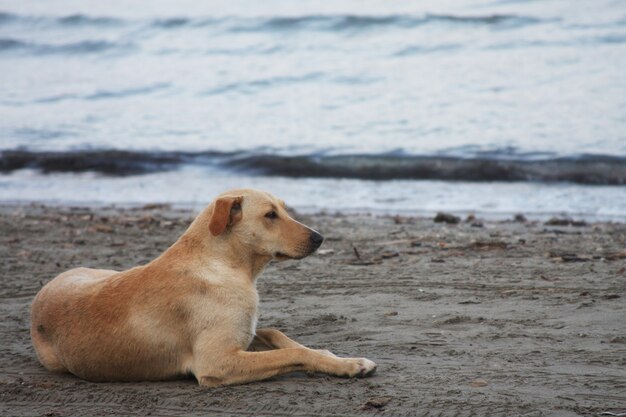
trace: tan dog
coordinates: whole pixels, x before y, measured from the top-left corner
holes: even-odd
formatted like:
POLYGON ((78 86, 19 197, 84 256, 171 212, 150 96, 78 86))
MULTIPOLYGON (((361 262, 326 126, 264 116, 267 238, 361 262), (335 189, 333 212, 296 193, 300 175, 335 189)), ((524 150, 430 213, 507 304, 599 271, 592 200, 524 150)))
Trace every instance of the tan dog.
POLYGON ((256 329, 258 298, 255 279, 271 259, 300 259, 314 252, 324 240, 320 234, 289 217, 282 201, 266 193, 253 190, 234 190, 221 195, 199 215, 177 242, 152 262, 123 272, 82 268, 73 269, 58 276, 42 288, 32 303, 31 336, 40 362, 51 371, 70 372, 82 378, 97 381, 165 380, 193 374, 201 385, 214 386, 251 382, 294 371, 321 372, 339 376, 356 377, 368 376, 375 371, 376 364, 365 358, 340 358, 327 351, 312 350, 297 343, 276 329, 256 329), (273 350, 258 352, 246 351, 254 337, 273 350))

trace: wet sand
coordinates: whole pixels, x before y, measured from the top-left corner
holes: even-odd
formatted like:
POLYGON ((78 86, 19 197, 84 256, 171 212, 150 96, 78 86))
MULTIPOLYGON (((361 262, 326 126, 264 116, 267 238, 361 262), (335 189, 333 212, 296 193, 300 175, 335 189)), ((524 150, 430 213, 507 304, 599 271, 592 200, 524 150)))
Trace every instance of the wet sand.
POLYGON ((626 224, 605 223, 556 225, 539 222, 489 222, 433 223, 434 219, 328 215, 300 216, 301 220, 319 230, 327 239, 318 253, 304 260, 271 264, 257 282, 262 304, 259 327, 276 327, 307 346, 328 349, 342 356, 364 356, 379 363, 377 375, 362 380, 298 373, 246 385, 213 389, 200 388, 193 379, 154 383, 90 383, 69 375, 53 375, 38 364, 29 339, 29 303, 43 284, 62 271, 78 266, 123 269, 147 262, 167 248, 184 231, 193 214, 160 206, 137 209, 52 208, 33 205, 0 207, 1 306, 0 349, 0 416, 206 416, 210 415, 333 416, 368 415, 403 416, 594 416, 605 411, 626 411, 626 224))

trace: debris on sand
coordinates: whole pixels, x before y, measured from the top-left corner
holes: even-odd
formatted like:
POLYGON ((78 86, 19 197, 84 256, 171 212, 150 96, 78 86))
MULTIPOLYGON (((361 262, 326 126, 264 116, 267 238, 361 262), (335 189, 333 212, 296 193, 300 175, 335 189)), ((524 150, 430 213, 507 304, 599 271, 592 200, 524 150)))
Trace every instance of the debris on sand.
POLYGON ((528 221, 526 217, 523 214, 519 213, 514 216, 514 221, 520 223, 525 223, 528 221))
POLYGON ((466 217, 465 222, 465 223, 469 223, 471 227, 480 228, 484 227, 484 225, 482 221, 478 220, 474 214, 470 214, 466 217))
POLYGON ((376 265, 381 264, 383 260, 401 256, 400 253, 396 251, 386 251, 382 253, 378 256, 374 256, 364 257, 354 245, 353 247, 353 251, 355 258, 349 260, 347 263, 351 265, 365 266, 372 265, 376 265))
POLYGON ((452 215, 452 214, 441 212, 439 212, 433 219, 435 223, 440 223, 457 224, 461 221, 460 217, 452 215))
POLYGON ((483 387, 488 386, 488 382, 484 379, 480 378, 477 378, 469 383, 470 386, 473 387, 483 387))
POLYGON ((95 233, 93 232, 106 233, 113 233, 113 228, 110 226, 102 224, 97 224, 87 230, 89 230, 89 232, 95 233))
POLYGON ((348 264, 353 265, 362 266, 373 265, 382 263, 382 259, 366 259, 362 257, 359 251, 356 247, 357 246, 353 246, 353 252, 355 256, 355 259, 348 260, 348 264))
POLYGON ((377 245, 382 246, 398 245, 403 244, 408 244, 412 247, 416 246, 420 246, 422 244, 418 241, 413 239, 395 239, 397 240, 393 240, 378 242, 377 245))
POLYGON ((158 210, 156 209, 164 210, 168 210, 172 209, 170 204, 156 203, 151 203, 153 204, 146 204, 140 208, 143 210, 158 210))
POLYGON ((578 221, 568 218, 558 218, 554 217, 545 222, 545 225, 556 226, 570 226, 582 227, 587 225, 588 224, 584 221, 578 221))
POLYGON ((360 266, 364 266, 377 265, 382 263, 382 261, 380 260, 353 260, 347 263, 351 264, 349 265, 360 266))
POLYGON ((592 259, 589 257, 583 256, 573 253, 564 253, 553 251, 547 253, 548 257, 553 259, 559 262, 586 262, 592 259))
POLYGON ((378 397, 374 397, 367 400, 365 404, 360 408, 363 410, 374 410, 381 409, 389 403, 393 398, 394 397, 388 396, 382 396, 378 397))
POLYGON ((611 261, 623 259, 626 259, 626 250, 625 250, 618 252, 608 253, 605 255, 604 256, 605 259, 611 261))
POLYGON ((508 244, 503 241, 494 240, 492 241, 472 241, 470 245, 469 244, 470 248, 480 250, 493 250, 508 249, 508 244))
POLYGON ((481 301, 477 298, 470 298, 472 299, 468 299, 458 302, 458 304, 481 304, 481 301))
POLYGON ((393 215, 392 219, 394 222, 394 224, 404 224, 411 223, 412 219, 409 217, 402 216, 398 215, 394 216, 393 215))
POLYGON ((463 315, 455 315, 451 317, 445 317, 435 321, 433 323, 435 326, 448 325, 460 324, 466 322, 471 322, 472 320, 469 316, 463 315))
POLYGON ((621 297, 619 294, 611 293, 609 294, 607 294, 605 295, 601 297, 607 300, 616 299, 617 299, 621 297))
POLYGON ((342 315, 337 316, 337 315, 330 313, 326 313, 328 314, 323 314, 308 320, 304 323, 308 326, 314 326, 323 325, 331 323, 343 323, 347 322, 347 318, 342 315))

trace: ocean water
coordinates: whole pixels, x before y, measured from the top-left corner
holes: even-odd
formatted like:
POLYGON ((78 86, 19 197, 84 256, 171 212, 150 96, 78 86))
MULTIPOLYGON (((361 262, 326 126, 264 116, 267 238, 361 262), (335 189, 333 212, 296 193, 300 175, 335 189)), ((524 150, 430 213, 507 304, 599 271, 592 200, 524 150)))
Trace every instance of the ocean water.
POLYGON ((0 0, 0 202, 34 201, 59 204, 140 204, 158 201, 199 208, 225 188, 248 186, 270 190, 301 210, 364 211, 417 214, 442 210, 496 217, 521 212, 531 216, 568 215, 578 217, 626 220, 626 2, 613 0, 581 1, 451 0, 403 2, 340 0, 332 2, 293 1, 152 1, 0 0))

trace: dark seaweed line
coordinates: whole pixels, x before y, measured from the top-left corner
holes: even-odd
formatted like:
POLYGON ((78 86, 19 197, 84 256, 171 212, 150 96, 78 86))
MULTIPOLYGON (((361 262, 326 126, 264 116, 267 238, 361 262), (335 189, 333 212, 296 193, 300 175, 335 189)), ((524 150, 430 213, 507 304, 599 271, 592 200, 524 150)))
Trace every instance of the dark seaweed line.
POLYGON ((284 156, 265 153, 233 152, 152 152, 108 150, 65 152, 34 152, 18 150, 0 152, 0 172, 8 173, 21 169, 36 169, 44 173, 63 172, 96 172, 113 176, 126 176, 174 170, 186 165, 214 167, 253 175, 278 176, 297 178, 342 178, 372 180, 432 180, 486 182, 564 182, 593 185, 626 185, 626 158, 603 155, 585 155, 578 157, 545 159, 541 160, 488 158, 484 157, 466 158, 443 156, 416 156, 389 154, 369 155, 337 155, 333 156, 317 155, 284 156))
POLYGON ((124 176, 144 174, 175 169, 182 165, 191 163, 202 164, 218 163, 220 159, 228 157, 229 153, 210 152, 198 153, 172 152, 142 152, 107 150, 103 151, 53 152, 7 151, 0 152, 0 172, 10 172, 20 169, 36 169, 45 173, 60 172, 96 172, 116 176, 124 176))
POLYGON ((231 160, 231 165, 260 174, 293 177, 342 178, 377 180, 415 179, 426 180, 469 181, 478 182, 493 181, 516 182, 526 181, 545 182, 568 182, 582 184, 607 185, 626 185, 626 159, 603 156, 576 158, 559 158, 537 161, 529 160, 475 158, 470 159, 440 156, 397 156, 355 155, 320 157, 301 156, 252 155, 231 160))

